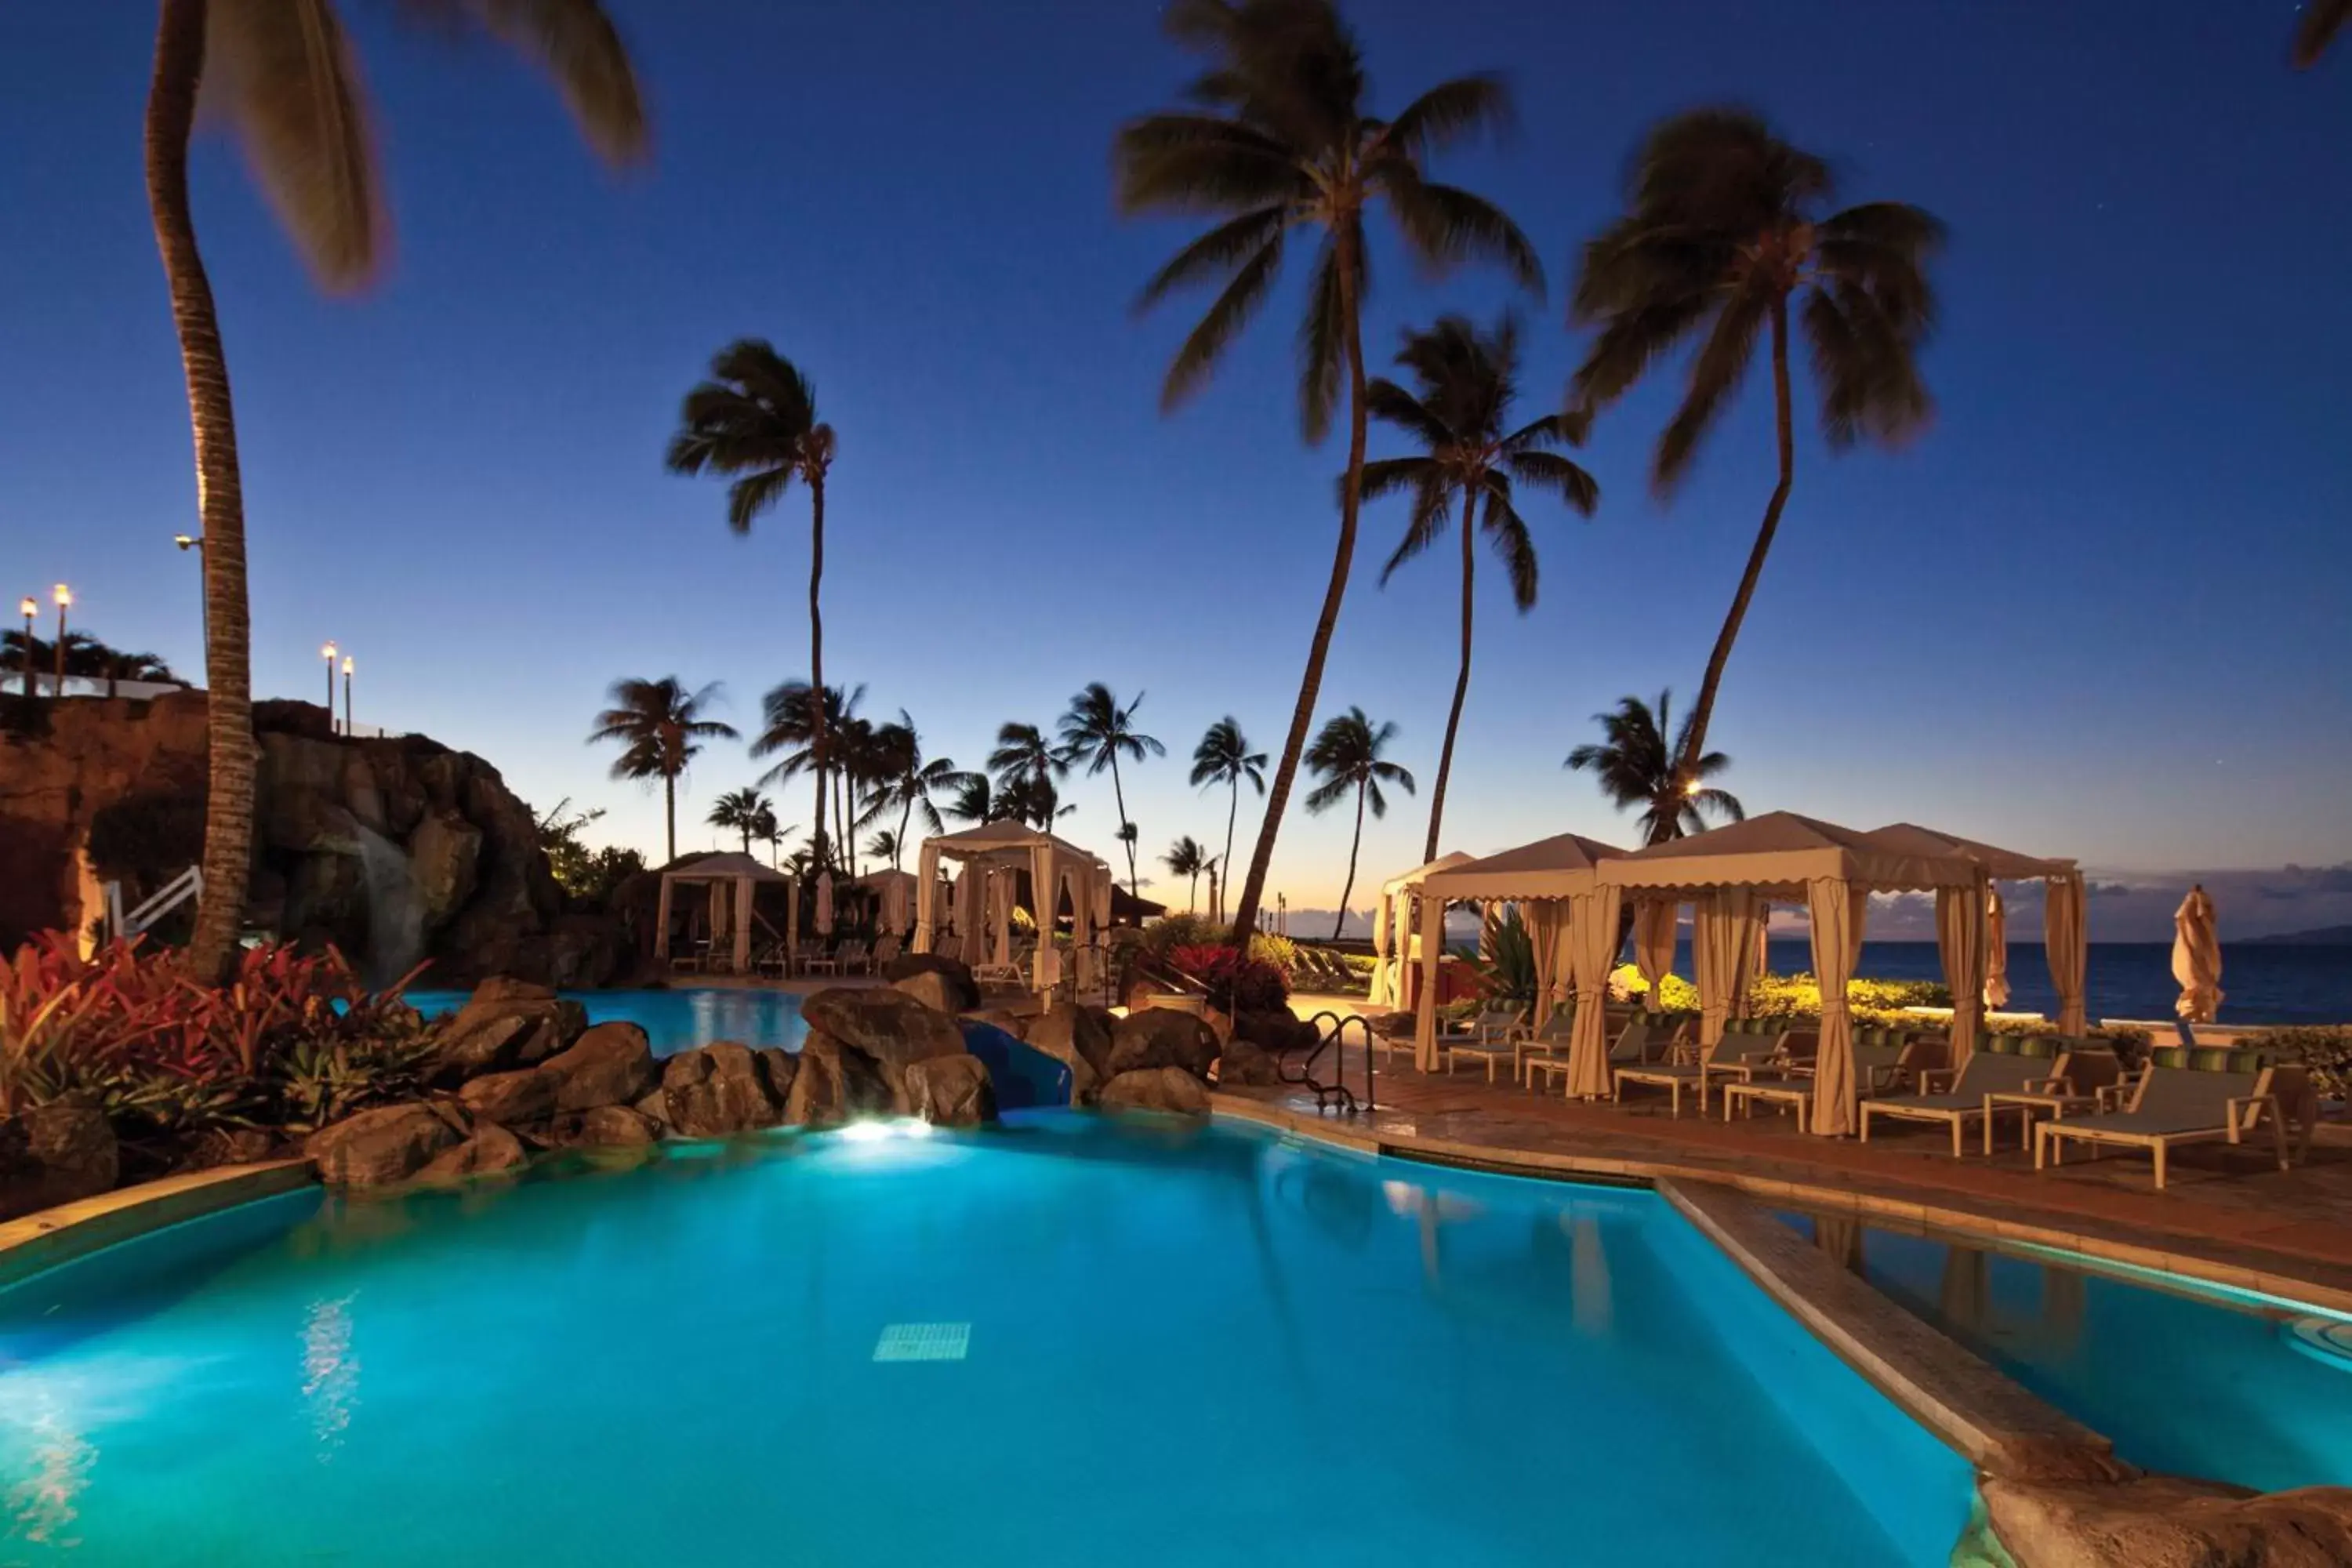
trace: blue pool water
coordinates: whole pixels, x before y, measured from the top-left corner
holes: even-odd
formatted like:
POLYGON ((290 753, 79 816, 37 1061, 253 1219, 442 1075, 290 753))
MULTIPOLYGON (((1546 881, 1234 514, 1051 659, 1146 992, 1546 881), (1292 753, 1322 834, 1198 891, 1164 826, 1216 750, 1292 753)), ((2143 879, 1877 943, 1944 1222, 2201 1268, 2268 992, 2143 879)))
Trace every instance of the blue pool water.
MULTIPOLYGON (((2071 1268, 2054 1256, 2015 1257, 1925 1237, 1846 1224, 1830 1232, 1832 1244, 1870 1282, 2062 1409, 2112 1438, 2120 1456, 2144 1468, 2230 1481, 2266 1490, 2322 1484, 2352 1485, 2352 1361, 2300 1352, 2284 1330, 2296 1310, 2220 1289, 2159 1289, 2095 1269, 2071 1268)), ((1790 1215, 1789 1221, 1821 1239, 1816 1220, 1790 1215)))
POLYGON ((293 1194, 131 1242, 0 1293, 0 1562, 30 1564, 558 1563, 1026 1564, 1942 1564, 1967 1521, 1969 1468, 1846 1370, 1655 1195, 1454 1173, 1316 1150, 1252 1129, 1114 1121, 1057 1112, 984 1133, 877 1142, 799 1133, 664 1149, 627 1169, 540 1169, 515 1184, 361 1202, 293 1194), (948 1358, 877 1360, 881 1347, 943 1346, 948 1358))
MULTIPOLYGON (((798 995, 781 992, 741 988, 701 987, 656 990, 583 990, 561 993, 583 1005, 592 1024, 618 1020, 636 1023, 646 1030, 656 1056, 666 1056, 715 1040, 728 1039, 756 1047, 779 1047, 793 1050, 806 1033, 798 995)), ((406 995, 426 1016, 456 1012, 471 994, 464 991, 415 990, 406 995)))

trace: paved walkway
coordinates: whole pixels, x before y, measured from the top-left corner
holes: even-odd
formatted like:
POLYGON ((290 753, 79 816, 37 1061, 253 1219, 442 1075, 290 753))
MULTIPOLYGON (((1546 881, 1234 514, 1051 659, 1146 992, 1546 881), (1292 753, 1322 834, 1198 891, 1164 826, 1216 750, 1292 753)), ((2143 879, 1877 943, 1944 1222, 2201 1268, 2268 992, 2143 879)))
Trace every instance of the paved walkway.
MULTIPOLYGON (((1762 1112, 1740 1122, 1668 1114, 1664 1094, 1588 1105, 1465 1074, 1424 1077, 1400 1063, 1376 1078, 1379 1110, 1368 1116, 1320 1118, 1335 1129, 1371 1138, 1468 1146, 1507 1162, 1517 1154, 1672 1165, 1691 1173, 1833 1188, 1874 1199, 1877 1207, 1958 1210, 1999 1224, 2051 1230, 2203 1260, 2223 1269, 2305 1280, 2329 1292, 2352 1294, 2352 1146, 2325 1131, 2294 1170, 2279 1172, 2268 1144, 2194 1146, 2175 1152, 2166 1191, 2153 1191, 2149 1160, 2114 1154, 2036 1173, 2029 1152, 2009 1144, 1993 1156, 1950 1157, 1948 1132, 1938 1124, 1874 1131, 1872 1142, 1815 1138, 1799 1131, 1791 1119, 1762 1112)), ((1315 1117, 1313 1097, 1285 1089, 1254 1094, 1297 1116, 1315 1117)), ((1348 1082, 1363 1083, 1362 1054, 1347 1050, 1348 1082)))

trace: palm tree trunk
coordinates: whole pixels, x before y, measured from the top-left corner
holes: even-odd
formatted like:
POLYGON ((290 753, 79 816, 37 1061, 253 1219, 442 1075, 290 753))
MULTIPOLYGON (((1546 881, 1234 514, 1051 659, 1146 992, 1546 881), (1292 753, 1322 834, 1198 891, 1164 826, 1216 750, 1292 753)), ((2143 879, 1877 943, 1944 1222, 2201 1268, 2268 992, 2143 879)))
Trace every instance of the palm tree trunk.
MULTIPOLYGON (((1232 780, 1228 827, 1222 864, 1229 879, 1233 845, 1238 809, 1238 790, 1241 775, 1237 773, 1232 780)), ((1212 920, 1223 920, 1223 907, 1216 874, 1212 872, 1212 920)))
POLYGON ((1771 321, 1771 353, 1775 397, 1779 478, 1734 600, 1713 648, 1691 718, 1689 736, 1677 767, 1685 778, 1692 777, 1697 759, 1705 754, 1707 732, 1720 679, 1751 599, 1793 483, 1792 408, 1788 358, 1788 318, 1786 294, 1775 299, 1771 321))
POLYGON ((665 796, 667 863, 674 863, 677 858, 676 844, 676 806, 675 793, 676 774, 667 772, 663 773, 665 796))
POLYGON ((811 717, 811 756, 814 771, 814 854, 820 867, 824 859, 826 827, 826 693, 822 663, 823 637, 820 595, 824 561, 824 478, 821 469, 808 476, 812 500, 812 566, 809 587, 809 609, 811 621, 813 710, 811 717))
POLYGON ((1221 919, 1223 906, 1220 894, 1220 879, 1216 866, 1213 864, 1206 868, 1210 883, 1210 897, 1213 920, 1221 919))
POLYGON ((1359 798, 1347 879, 1344 885, 1332 940, 1336 942, 1341 937, 1357 869, 1368 783, 1360 783, 1359 798))
POLYGON ((1343 477, 1340 526, 1329 580, 1264 818, 1234 918, 1230 939, 1234 946, 1246 948, 1263 894, 1272 856, 1315 710, 1328 649, 1347 589, 1357 537, 1362 470, 1367 445, 1366 384, 1362 362, 1358 296, 1360 279, 1360 231, 1355 221, 1342 221, 1334 231, 1338 286, 1349 379, 1349 451, 1343 477))
POLYGON ((1462 531, 1461 646, 1459 668, 1433 792, 1423 862, 1434 861, 1438 856, 1443 816, 1450 769, 1471 675, 1473 636, 1475 554, 1473 532, 1476 491, 1465 489, 1462 531))
POLYGON ((902 869, 903 852, 906 846, 907 834, 911 825, 911 809, 914 796, 908 795, 905 800, 902 806, 901 826, 895 839, 892 864, 894 869, 902 869))
POLYGON ((246 542, 233 402, 213 296, 194 227, 187 182, 187 150, 204 65, 206 6, 203 0, 163 0, 144 131, 144 156, 152 219, 168 286, 189 401, 197 484, 205 604, 208 771, 202 892, 190 947, 189 963, 201 979, 225 979, 236 950, 250 873, 257 750, 251 724, 246 542))
POLYGON ((1137 868, 1135 838, 1127 832, 1128 821, 1123 804, 1123 792, 1116 751, 1111 755, 1111 769, 1114 779, 1115 803, 1119 820, 1119 831, 1129 864, 1130 880, 1130 896, 1139 900, 1139 885, 1137 868))

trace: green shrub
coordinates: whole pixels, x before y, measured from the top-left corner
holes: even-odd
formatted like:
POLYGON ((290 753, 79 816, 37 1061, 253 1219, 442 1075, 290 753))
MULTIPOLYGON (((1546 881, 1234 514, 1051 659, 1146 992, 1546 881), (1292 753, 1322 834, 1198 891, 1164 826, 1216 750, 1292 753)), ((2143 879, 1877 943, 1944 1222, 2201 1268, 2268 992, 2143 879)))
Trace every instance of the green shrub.
POLYGON ((2268 1050, 2282 1059, 2299 1060, 2305 1065, 2319 1092, 2329 1099, 2352 1098, 2352 1026, 2294 1026, 2266 1029, 2239 1038, 2239 1047, 2268 1050))
MULTIPOLYGON (((1660 994, 1662 1010, 1671 1013, 1696 1013, 1700 1007, 1697 990, 1693 982, 1670 973, 1661 978, 1660 994)), ((1636 1000, 1645 999, 1649 988, 1635 964, 1623 964, 1613 971, 1610 978, 1610 994, 1636 1000)))

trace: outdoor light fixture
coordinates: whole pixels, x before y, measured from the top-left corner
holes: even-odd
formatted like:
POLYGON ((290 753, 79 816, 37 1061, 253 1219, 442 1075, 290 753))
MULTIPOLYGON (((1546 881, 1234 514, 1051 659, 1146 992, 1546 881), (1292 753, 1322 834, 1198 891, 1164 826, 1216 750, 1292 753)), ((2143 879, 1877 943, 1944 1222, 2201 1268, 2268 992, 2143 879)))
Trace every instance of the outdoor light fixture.
POLYGON ((353 733, 352 719, 352 679, 355 666, 352 657, 346 656, 341 658, 341 672, 343 679, 343 702, 344 708, 343 732, 347 737, 353 733))
POLYGON ((25 620, 24 640, 20 652, 20 662, 23 672, 23 692, 28 702, 33 695, 34 683, 33 658, 34 628, 38 605, 34 597, 27 595, 20 599, 19 611, 25 620))
POLYGON ((173 536, 175 545, 183 552, 200 546, 204 542, 200 536, 192 536, 183 533, 173 536))
POLYGON ((840 1136, 846 1142, 862 1143, 877 1142, 898 1138, 919 1140, 929 1137, 933 1131, 929 1123, 919 1118, 902 1117, 887 1121, 855 1121, 841 1130, 840 1136))
POLYGON ((53 587, 53 596, 57 608, 57 638, 55 647, 55 684, 53 688, 53 699, 62 699, 64 688, 66 648, 67 610, 74 599, 68 584, 58 583, 53 587))
POLYGON ((326 666, 327 701, 326 707, 330 721, 331 733, 335 731, 335 680, 338 648, 334 642, 330 641, 322 646, 321 655, 326 666))

